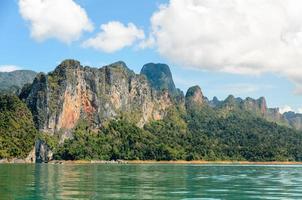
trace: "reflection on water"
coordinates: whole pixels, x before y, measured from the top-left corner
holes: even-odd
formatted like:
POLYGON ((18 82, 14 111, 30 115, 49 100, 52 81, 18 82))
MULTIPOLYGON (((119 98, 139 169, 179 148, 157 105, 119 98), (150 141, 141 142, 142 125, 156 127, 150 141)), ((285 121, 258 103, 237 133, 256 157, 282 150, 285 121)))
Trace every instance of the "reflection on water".
POLYGON ((71 165, 39 164, 35 165, 23 164, 0 164, 0 199, 302 199, 302 166, 250 166, 228 165, 171 165, 173 164, 143 165, 91 164, 85 165, 71 165))

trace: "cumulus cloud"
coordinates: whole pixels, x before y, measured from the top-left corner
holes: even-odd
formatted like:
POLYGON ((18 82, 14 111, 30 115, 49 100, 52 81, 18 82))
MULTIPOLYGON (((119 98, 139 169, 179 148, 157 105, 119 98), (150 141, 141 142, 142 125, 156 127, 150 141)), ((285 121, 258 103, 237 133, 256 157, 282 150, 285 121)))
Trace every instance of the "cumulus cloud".
POLYGON ((184 66, 202 69, 240 74, 261 74, 266 72, 279 74, 287 77, 296 84, 296 93, 302 93, 302 25, 301 21, 302 17, 302 1, 298 0, 170 0, 168 4, 160 6, 159 10, 152 15, 151 22, 151 28, 152 30, 150 39, 140 46, 147 47, 153 44, 160 54, 168 59, 184 66))
POLYGON ((20 69, 18 66, 12 65, 0 65, 0 72, 9 72, 17 70, 21 70, 20 69))
POLYGON ((112 21, 105 24, 100 25, 101 32, 97 34, 97 36, 84 41, 83 46, 86 47, 90 47, 103 52, 111 53, 119 50, 125 47, 133 45, 137 40, 141 40, 145 38, 144 32, 143 30, 136 27, 133 23, 129 23, 128 25, 125 25, 120 22, 116 21, 112 21))
POLYGON ((294 110, 290 107, 291 106, 285 105, 279 108, 279 112, 282 114, 286 112, 292 111, 294 110))
POLYGON ((65 43, 69 43, 78 39, 84 31, 93 31, 93 26, 88 17, 84 9, 79 5, 72 0, 19 0, 19 10, 22 17, 30 23, 30 27, 31 35, 35 40, 39 41, 43 41, 50 38, 55 38, 65 43))

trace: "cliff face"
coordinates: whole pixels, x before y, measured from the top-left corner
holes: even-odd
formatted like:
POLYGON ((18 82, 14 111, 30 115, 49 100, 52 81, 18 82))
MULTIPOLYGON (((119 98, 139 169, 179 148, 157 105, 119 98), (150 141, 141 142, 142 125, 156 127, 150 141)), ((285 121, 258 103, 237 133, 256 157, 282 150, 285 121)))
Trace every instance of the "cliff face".
POLYGON ((183 92, 176 88, 169 67, 164 64, 158 64, 150 63, 143 66, 140 74, 136 74, 131 70, 122 62, 117 62, 110 65, 99 68, 83 67, 78 61, 72 60, 64 60, 53 72, 46 74, 40 73, 36 77, 33 83, 30 87, 23 87, 20 96, 26 103, 30 109, 33 115, 35 125, 39 130, 52 134, 56 132, 62 132, 62 140, 71 137, 69 130, 73 129, 79 121, 85 120, 92 129, 99 129, 105 121, 118 117, 127 117, 141 127, 149 121, 162 119, 170 106, 181 106, 194 109, 201 109, 204 104, 214 108, 223 109, 225 114, 234 110, 242 110, 249 111, 267 120, 294 127, 298 129, 302 129, 301 121, 299 117, 284 116, 280 114, 278 109, 267 107, 265 98, 253 99, 248 97, 247 99, 235 98, 232 94, 223 101, 219 101, 216 97, 209 101, 203 94, 199 86, 194 86, 188 89, 185 98, 183 92))
POLYGON ((168 65, 164 64, 160 64, 148 63, 149 64, 145 64, 141 70, 141 74, 146 76, 151 86, 152 87, 156 90, 160 91, 163 90, 167 90, 172 94, 177 93, 177 90, 174 83, 170 69, 168 65))
POLYGON ((74 128, 80 119, 88 122, 92 128, 97 128, 101 127, 102 123, 109 119, 123 115, 130 117, 136 122, 138 126, 142 126, 148 121, 154 119, 160 119, 164 116, 166 111, 172 104, 170 96, 167 91, 159 93, 153 90, 145 77, 134 73, 123 62, 119 62, 97 69, 98 68, 83 67, 78 61, 72 60, 65 60, 52 72, 48 74, 39 74, 35 79, 33 84, 27 94, 23 94, 26 103, 33 113, 36 126, 41 131, 52 133, 62 130, 68 130, 74 128))
POLYGON ((200 87, 198 86, 192 86, 194 87, 190 87, 187 92, 185 98, 186 104, 186 108, 189 109, 193 108, 193 106, 195 110, 197 108, 195 107, 200 107, 207 102, 202 92, 200 87))
POLYGON ((143 66, 141 70, 140 74, 146 77, 152 89, 158 92, 158 93, 167 92, 171 98, 174 104, 175 103, 180 105, 184 105, 184 101, 185 101, 183 92, 180 89, 176 88, 173 79, 172 74, 168 65, 159 63, 155 64, 156 63, 148 63, 143 66))

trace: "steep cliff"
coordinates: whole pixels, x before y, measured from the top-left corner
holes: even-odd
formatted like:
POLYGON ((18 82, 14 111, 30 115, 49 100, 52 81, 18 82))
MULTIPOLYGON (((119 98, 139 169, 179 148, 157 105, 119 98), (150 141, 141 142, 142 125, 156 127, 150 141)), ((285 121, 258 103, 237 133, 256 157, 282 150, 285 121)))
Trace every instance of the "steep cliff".
POLYGON ((172 74, 168 65, 159 63, 155 64, 156 63, 148 63, 143 66, 141 70, 140 74, 146 77, 149 83, 152 88, 153 89, 159 93, 167 91, 172 100, 177 104, 184 104, 184 95, 182 91, 180 89, 176 88, 173 79, 172 74))
POLYGON ((153 119, 160 119, 165 115, 166 109, 172 105, 171 99, 168 92, 158 92, 151 87, 145 76, 136 74, 128 68, 124 62, 117 62, 110 65, 99 68, 83 67, 78 61, 72 60, 64 60, 53 72, 46 74, 39 74, 35 79, 30 89, 25 92, 22 96, 34 115, 34 120, 37 128, 42 131, 52 133, 61 131, 65 132, 64 136, 68 137, 68 130, 73 129, 80 120, 84 120, 88 122, 93 129, 99 129, 106 120, 122 116, 130 117, 137 125, 141 127, 147 122, 153 119))
POLYGON ((207 102, 202 92, 200 87, 198 86, 193 86, 188 89, 186 94, 185 99, 186 108, 189 109, 194 108, 192 109, 200 108, 203 104, 207 103, 207 102))

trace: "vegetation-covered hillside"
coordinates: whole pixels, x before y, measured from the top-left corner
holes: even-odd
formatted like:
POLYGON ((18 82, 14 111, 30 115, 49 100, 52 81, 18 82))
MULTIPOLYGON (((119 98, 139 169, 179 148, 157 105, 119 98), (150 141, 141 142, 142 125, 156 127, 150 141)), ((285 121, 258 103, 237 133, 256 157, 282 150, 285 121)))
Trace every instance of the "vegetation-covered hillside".
POLYGON ((175 109, 170 111, 168 116, 164 120, 154 121, 146 125, 141 129, 125 119, 113 120, 99 132, 93 132, 83 122, 75 129, 73 138, 65 141, 64 144, 56 149, 56 159, 137 159, 147 160, 149 159, 164 160, 176 160, 180 159, 193 160, 199 159, 206 160, 236 160, 259 161, 302 161, 302 134, 293 129, 277 125, 276 123, 269 122, 248 112, 233 112, 226 115, 221 115, 222 110, 214 109, 204 105, 203 109, 186 112, 175 109))
POLYGON ((27 70, 15 70, 17 71, 7 72, 0 72, 0 92, 3 93, 19 93, 21 88, 26 84, 28 83, 32 83, 37 73, 33 71, 27 70))
POLYGON ((25 158, 28 154, 33 148, 37 134, 37 130, 35 129, 31 114, 29 110, 26 106, 17 96, 13 95, 0 95, 0 158, 9 158, 14 157, 21 158, 25 158))
POLYGON ((84 67, 77 60, 64 60, 53 72, 46 74, 41 73, 37 75, 33 83, 24 85, 18 97, 11 95, 0 95, 0 159, 14 157, 22 158, 26 157, 36 142, 36 161, 47 162, 53 155, 54 159, 100 159, 109 160, 113 159, 168 160, 236 160, 259 161, 302 161, 302 132, 298 130, 301 116, 294 113, 285 115, 280 114, 278 108, 267 108, 265 98, 254 99, 250 98, 242 99, 230 95, 227 99, 220 101, 216 98, 210 100, 204 96, 199 86, 194 86, 188 89, 186 95, 175 87, 170 69, 167 65, 150 63, 144 66, 140 74, 136 74, 128 68, 124 62, 119 62, 99 68, 84 67), (37 135, 38 131, 45 134, 37 135))

